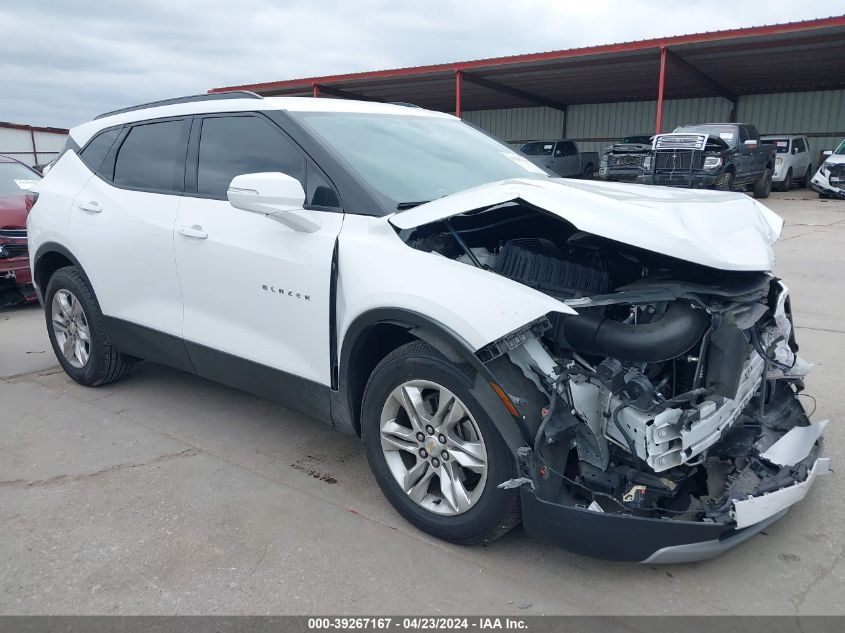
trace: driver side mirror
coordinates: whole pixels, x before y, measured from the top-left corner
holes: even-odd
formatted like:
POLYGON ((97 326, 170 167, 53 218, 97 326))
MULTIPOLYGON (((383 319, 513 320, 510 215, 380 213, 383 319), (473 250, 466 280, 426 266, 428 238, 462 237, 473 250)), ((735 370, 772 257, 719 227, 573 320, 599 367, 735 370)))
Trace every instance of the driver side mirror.
POLYGON ((305 197, 303 186, 297 179, 280 172, 265 172, 239 175, 232 180, 227 192, 228 201, 235 208, 263 215, 296 231, 311 233, 317 231, 321 225, 304 211, 305 197))
POLYGON ((757 140, 753 139, 746 139, 748 140, 744 141, 744 145, 750 147, 756 147, 758 144, 757 140))

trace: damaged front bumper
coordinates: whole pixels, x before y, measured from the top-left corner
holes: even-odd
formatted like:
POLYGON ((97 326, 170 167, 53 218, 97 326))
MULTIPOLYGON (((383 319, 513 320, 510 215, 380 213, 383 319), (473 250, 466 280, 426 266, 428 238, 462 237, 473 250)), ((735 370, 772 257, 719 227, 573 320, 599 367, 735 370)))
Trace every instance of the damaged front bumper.
POLYGON ((836 198, 845 199, 845 175, 840 165, 835 166, 836 171, 823 167, 819 169, 810 181, 810 187, 817 192, 821 194, 836 198))
POLYGON ((796 473, 785 486, 755 495, 752 490, 745 498, 732 499, 726 513, 730 520, 683 520, 648 517, 605 511, 595 503, 580 506, 561 503, 558 497, 559 486, 542 466, 533 469, 536 474, 529 485, 521 486, 521 497, 524 527, 527 533, 538 540, 558 545, 580 554, 604 559, 657 564, 695 562, 715 557, 744 542, 785 515, 789 508, 804 498, 817 478, 829 472, 829 458, 818 457, 825 420, 808 426, 794 427, 766 451, 757 454, 759 459, 778 466, 773 455, 783 453, 793 456, 794 464, 784 467, 796 473), (795 456, 804 453, 800 460, 795 456), (808 437, 816 437, 810 443, 808 437))
MULTIPOLYGON (((580 554, 606 559, 650 563, 692 562, 714 557, 736 546, 773 523, 806 496, 815 480, 829 471, 829 459, 821 456, 822 433, 828 421, 811 423, 798 397, 811 366, 796 353, 787 288, 776 280, 771 283, 766 316, 760 319, 760 305, 735 311, 733 319, 748 330, 751 341, 725 346, 721 328, 714 329, 713 344, 726 349, 749 348, 746 360, 737 367, 738 380, 730 398, 706 389, 700 400, 685 405, 642 410, 620 401, 616 392, 608 393, 595 383, 549 357, 535 338, 508 353, 528 377, 531 367, 538 374, 568 385, 565 391, 571 410, 554 413, 547 409, 533 445, 516 452, 522 478, 513 482, 520 486, 525 532, 541 541, 550 542, 580 554), (620 471, 601 444, 602 437, 636 457, 620 471)), ((707 356, 713 364, 726 363, 723 356, 707 356)))

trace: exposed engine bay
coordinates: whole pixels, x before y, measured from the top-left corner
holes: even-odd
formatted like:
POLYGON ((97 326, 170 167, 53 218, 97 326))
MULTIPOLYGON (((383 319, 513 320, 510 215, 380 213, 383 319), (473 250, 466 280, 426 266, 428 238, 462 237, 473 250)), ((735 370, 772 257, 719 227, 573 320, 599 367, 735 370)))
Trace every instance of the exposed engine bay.
POLYGON ((805 396, 803 379, 812 366, 798 356, 787 288, 768 272, 718 270, 577 230, 568 222, 517 200, 481 210, 449 217, 400 233, 407 245, 490 271, 550 295, 575 310, 578 314, 553 313, 478 351, 485 364, 506 356, 537 389, 537 394, 508 393, 524 415, 530 446, 519 457, 524 477, 505 485, 531 485, 540 499, 601 513, 746 526, 776 514, 804 496, 802 486, 827 469, 827 460, 819 458, 820 435, 825 422, 811 424, 799 398, 805 396), (538 401, 539 415, 530 415, 530 401, 538 401), (766 504, 742 504, 766 496, 766 504))

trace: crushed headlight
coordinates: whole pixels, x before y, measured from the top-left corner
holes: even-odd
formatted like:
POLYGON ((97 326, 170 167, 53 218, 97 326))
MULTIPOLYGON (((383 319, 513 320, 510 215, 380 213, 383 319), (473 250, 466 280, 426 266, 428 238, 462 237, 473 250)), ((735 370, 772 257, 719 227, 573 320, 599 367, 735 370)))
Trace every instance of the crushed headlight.
POLYGON ((717 156, 709 156, 705 157, 704 164, 704 168, 715 168, 721 166, 722 162, 722 158, 717 156))
POLYGON ((650 154, 643 159, 642 164, 643 168, 647 170, 651 168, 652 162, 652 158, 650 154))

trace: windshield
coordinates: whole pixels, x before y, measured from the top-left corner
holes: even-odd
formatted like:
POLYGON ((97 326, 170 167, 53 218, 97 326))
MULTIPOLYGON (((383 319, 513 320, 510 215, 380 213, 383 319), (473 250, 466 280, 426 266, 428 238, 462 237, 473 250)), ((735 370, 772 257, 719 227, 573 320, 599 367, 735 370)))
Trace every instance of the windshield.
POLYGON ((551 155, 554 147, 554 143, 548 142, 531 142, 523 145, 520 150, 523 154, 530 155, 551 155))
POLYGON ((703 133, 720 138, 731 147, 735 147, 737 142, 737 127, 729 125, 692 125, 688 126, 682 126, 676 129, 675 132, 680 132, 703 133))
POLYGON ((845 155, 845 140, 843 140, 837 148, 838 149, 834 150, 833 154, 838 155, 845 155))
POLYGON ((25 194, 34 182, 41 178, 39 175, 22 164, 15 162, 0 162, 0 197, 2 197, 25 194))
POLYGON ((630 136, 622 139, 620 143, 625 144, 651 144, 651 136, 630 136))
POLYGON ((770 145, 774 145, 777 153, 789 153, 789 139, 781 138, 777 139, 762 139, 761 142, 763 144, 770 145))
POLYGON ((397 208, 407 208, 486 183, 511 178, 548 178, 547 173, 506 146, 456 119, 413 115, 397 115, 326 112, 290 112, 293 116, 340 154, 369 185, 395 202, 397 208))

